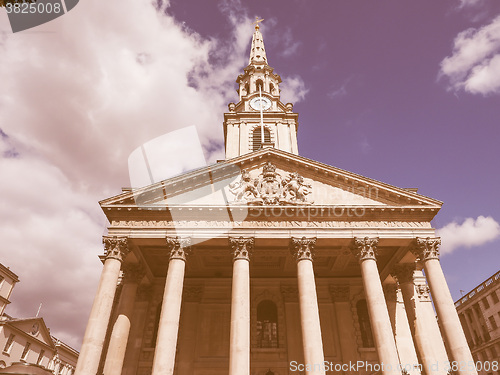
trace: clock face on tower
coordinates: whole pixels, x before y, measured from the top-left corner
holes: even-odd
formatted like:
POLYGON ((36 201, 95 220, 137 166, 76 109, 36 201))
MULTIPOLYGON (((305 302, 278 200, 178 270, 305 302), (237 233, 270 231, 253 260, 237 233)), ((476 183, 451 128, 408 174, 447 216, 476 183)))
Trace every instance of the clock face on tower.
POLYGON ((265 97, 255 97, 257 98, 253 98, 250 102, 250 106, 255 110, 266 110, 270 108, 271 106, 271 100, 265 97))

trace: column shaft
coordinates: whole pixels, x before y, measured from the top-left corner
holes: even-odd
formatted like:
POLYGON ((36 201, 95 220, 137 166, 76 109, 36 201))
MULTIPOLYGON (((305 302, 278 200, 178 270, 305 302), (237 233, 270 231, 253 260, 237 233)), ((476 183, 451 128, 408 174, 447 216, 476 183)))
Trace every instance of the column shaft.
POLYGON ((453 301, 438 259, 430 259, 424 262, 424 268, 433 299, 434 304, 442 329, 444 336, 450 350, 450 354, 453 360, 458 363, 467 363, 467 366, 459 366, 456 372, 460 375, 476 375, 477 373, 474 366, 474 362, 453 301))
POLYGON ((231 310, 230 333, 229 374, 230 375, 250 375, 250 284, 249 265, 250 253, 252 252, 254 244, 254 238, 243 238, 245 237, 234 238, 230 237, 229 242, 233 256, 233 268, 232 289, 231 310))
POLYGON ((304 355, 304 364, 307 375, 325 375, 324 360, 324 355, 320 321, 315 279, 312 260, 314 247, 316 242, 316 238, 297 238, 291 237, 291 248, 292 254, 297 258, 297 270, 299 301, 304 355))
POLYGON ((404 303, 402 299, 400 290, 398 288, 398 299, 396 305, 396 344, 399 354, 400 362, 404 369, 408 371, 410 375, 414 375, 421 374, 418 367, 419 363, 410 328, 404 303))
POLYGON ((174 258, 169 260, 169 263, 162 304, 156 345, 152 371, 152 375, 172 375, 174 371, 177 341, 180 315, 184 275, 185 271, 185 260, 174 258))
POLYGON ((424 264, 425 275, 429 285, 432 297, 445 340, 451 356, 450 360, 454 361, 457 366, 451 369, 458 375, 477 375, 474 362, 451 295, 439 261, 439 246, 442 241, 438 238, 420 238, 416 237, 416 246, 410 249, 424 264))
POLYGON ((131 324, 131 320, 136 294, 138 286, 137 282, 126 282, 123 286, 118 307, 118 316, 113 327, 111 335, 103 372, 104 375, 120 375, 122 372, 129 335, 131 324))
POLYGON ((305 366, 311 366, 311 371, 306 371, 306 374, 325 374, 323 368, 324 360, 324 356, 321 331, 318 305, 313 265, 311 260, 304 259, 297 262, 298 287, 301 318, 301 325, 303 341, 305 366))
POLYGON ((127 242, 127 238, 109 237, 104 237, 106 259, 104 265, 96 294, 90 314, 83 341, 77 364, 75 371, 75 375, 96 375, 98 369, 107 330, 111 313, 123 257, 128 253, 127 242))
POLYGON ((382 374, 400 374, 399 367, 399 360, 396 347, 384 294, 375 259, 367 259, 361 262, 361 266, 363 283, 375 343, 380 362, 383 366, 382 374))
POLYGON ((158 332, 152 370, 152 375, 172 375, 174 370, 178 335, 185 268, 186 257, 189 251, 190 242, 190 238, 170 237, 166 237, 166 243, 170 254, 170 258, 167 272, 159 322, 158 332))
MULTIPOLYGON (((438 353, 434 351, 432 339, 430 332, 430 326, 433 322, 424 319, 423 312, 417 297, 414 284, 408 281, 400 284, 408 319, 419 357, 427 374, 445 375, 447 371, 446 370, 443 363, 439 363, 437 355, 438 353)), ((437 322, 434 323, 437 327, 437 322)))
POLYGON ((354 246, 353 250, 357 256, 360 262, 361 271, 366 300, 376 348, 381 366, 381 371, 384 375, 388 374, 397 375, 401 375, 399 360, 387 306, 376 262, 376 247, 378 243, 378 238, 370 238, 366 237, 362 239, 358 238, 354 238, 354 246))
POLYGON ((229 375, 249 375, 250 371, 250 309, 249 298, 250 294, 249 261, 246 259, 236 259, 233 264, 232 294, 231 307, 230 340, 230 348, 229 375))

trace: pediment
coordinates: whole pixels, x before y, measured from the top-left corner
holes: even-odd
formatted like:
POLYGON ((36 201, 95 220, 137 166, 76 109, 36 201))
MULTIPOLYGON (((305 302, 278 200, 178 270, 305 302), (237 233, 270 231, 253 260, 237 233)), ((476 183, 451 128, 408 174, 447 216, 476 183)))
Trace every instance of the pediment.
POLYGON ((43 319, 44 318, 29 318, 25 319, 15 319, 5 322, 10 326, 20 332, 24 332, 25 335, 30 337, 55 350, 55 347, 53 342, 49 331, 43 319))
POLYGON ((121 206, 146 206, 183 205, 190 206, 253 205, 293 205, 391 207, 432 207, 438 210, 443 203, 416 193, 412 190, 400 188, 371 179, 334 167, 273 148, 267 148, 194 171, 132 191, 127 191, 119 195, 100 202, 102 207, 121 206))

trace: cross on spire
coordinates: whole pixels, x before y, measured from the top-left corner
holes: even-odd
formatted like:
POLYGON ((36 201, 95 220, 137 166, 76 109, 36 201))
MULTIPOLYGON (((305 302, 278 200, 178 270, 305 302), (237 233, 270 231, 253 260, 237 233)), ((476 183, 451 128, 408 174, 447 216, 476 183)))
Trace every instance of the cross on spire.
POLYGON ((252 23, 255 24, 255 29, 259 29, 260 28, 259 23, 263 21, 265 19, 259 19, 259 18, 258 16, 255 17, 255 21, 252 23))
POLYGON ((250 55, 249 64, 262 63, 267 64, 267 59, 265 50, 264 46, 263 37, 259 29, 260 29, 259 23, 260 23, 265 19, 260 19, 256 16, 254 23, 255 25, 255 30, 253 34, 251 50, 250 55))

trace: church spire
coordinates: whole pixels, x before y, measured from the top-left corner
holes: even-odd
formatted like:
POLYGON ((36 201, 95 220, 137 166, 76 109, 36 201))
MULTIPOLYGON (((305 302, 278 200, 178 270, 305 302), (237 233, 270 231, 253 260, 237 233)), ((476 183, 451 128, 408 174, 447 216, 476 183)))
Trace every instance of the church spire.
POLYGON ((249 65, 256 64, 267 64, 267 59, 262 34, 259 29, 260 29, 259 23, 263 21, 263 19, 259 19, 257 16, 254 23, 255 25, 255 30, 253 34, 249 61, 249 65))
POLYGON ((239 85, 238 92, 241 100, 248 98, 253 94, 266 93, 279 98, 279 85, 281 82, 281 77, 273 72, 273 68, 268 65, 267 58, 262 35, 259 24, 263 20, 256 16, 255 25, 255 29, 253 34, 250 52, 249 65, 244 69, 244 73, 239 75, 236 81, 239 85))
POLYGON ((256 17, 250 52, 249 65, 244 68, 244 72, 237 77, 239 99, 238 103, 229 103, 228 107, 229 111, 224 114, 224 129, 226 152, 226 158, 228 159, 270 147, 294 154, 298 154, 297 136, 298 114, 293 112, 293 103, 283 104, 280 99, 280 90, 281 78, 268 63, 262 35, 260 31, 259 23, 263 20, 256 17))

